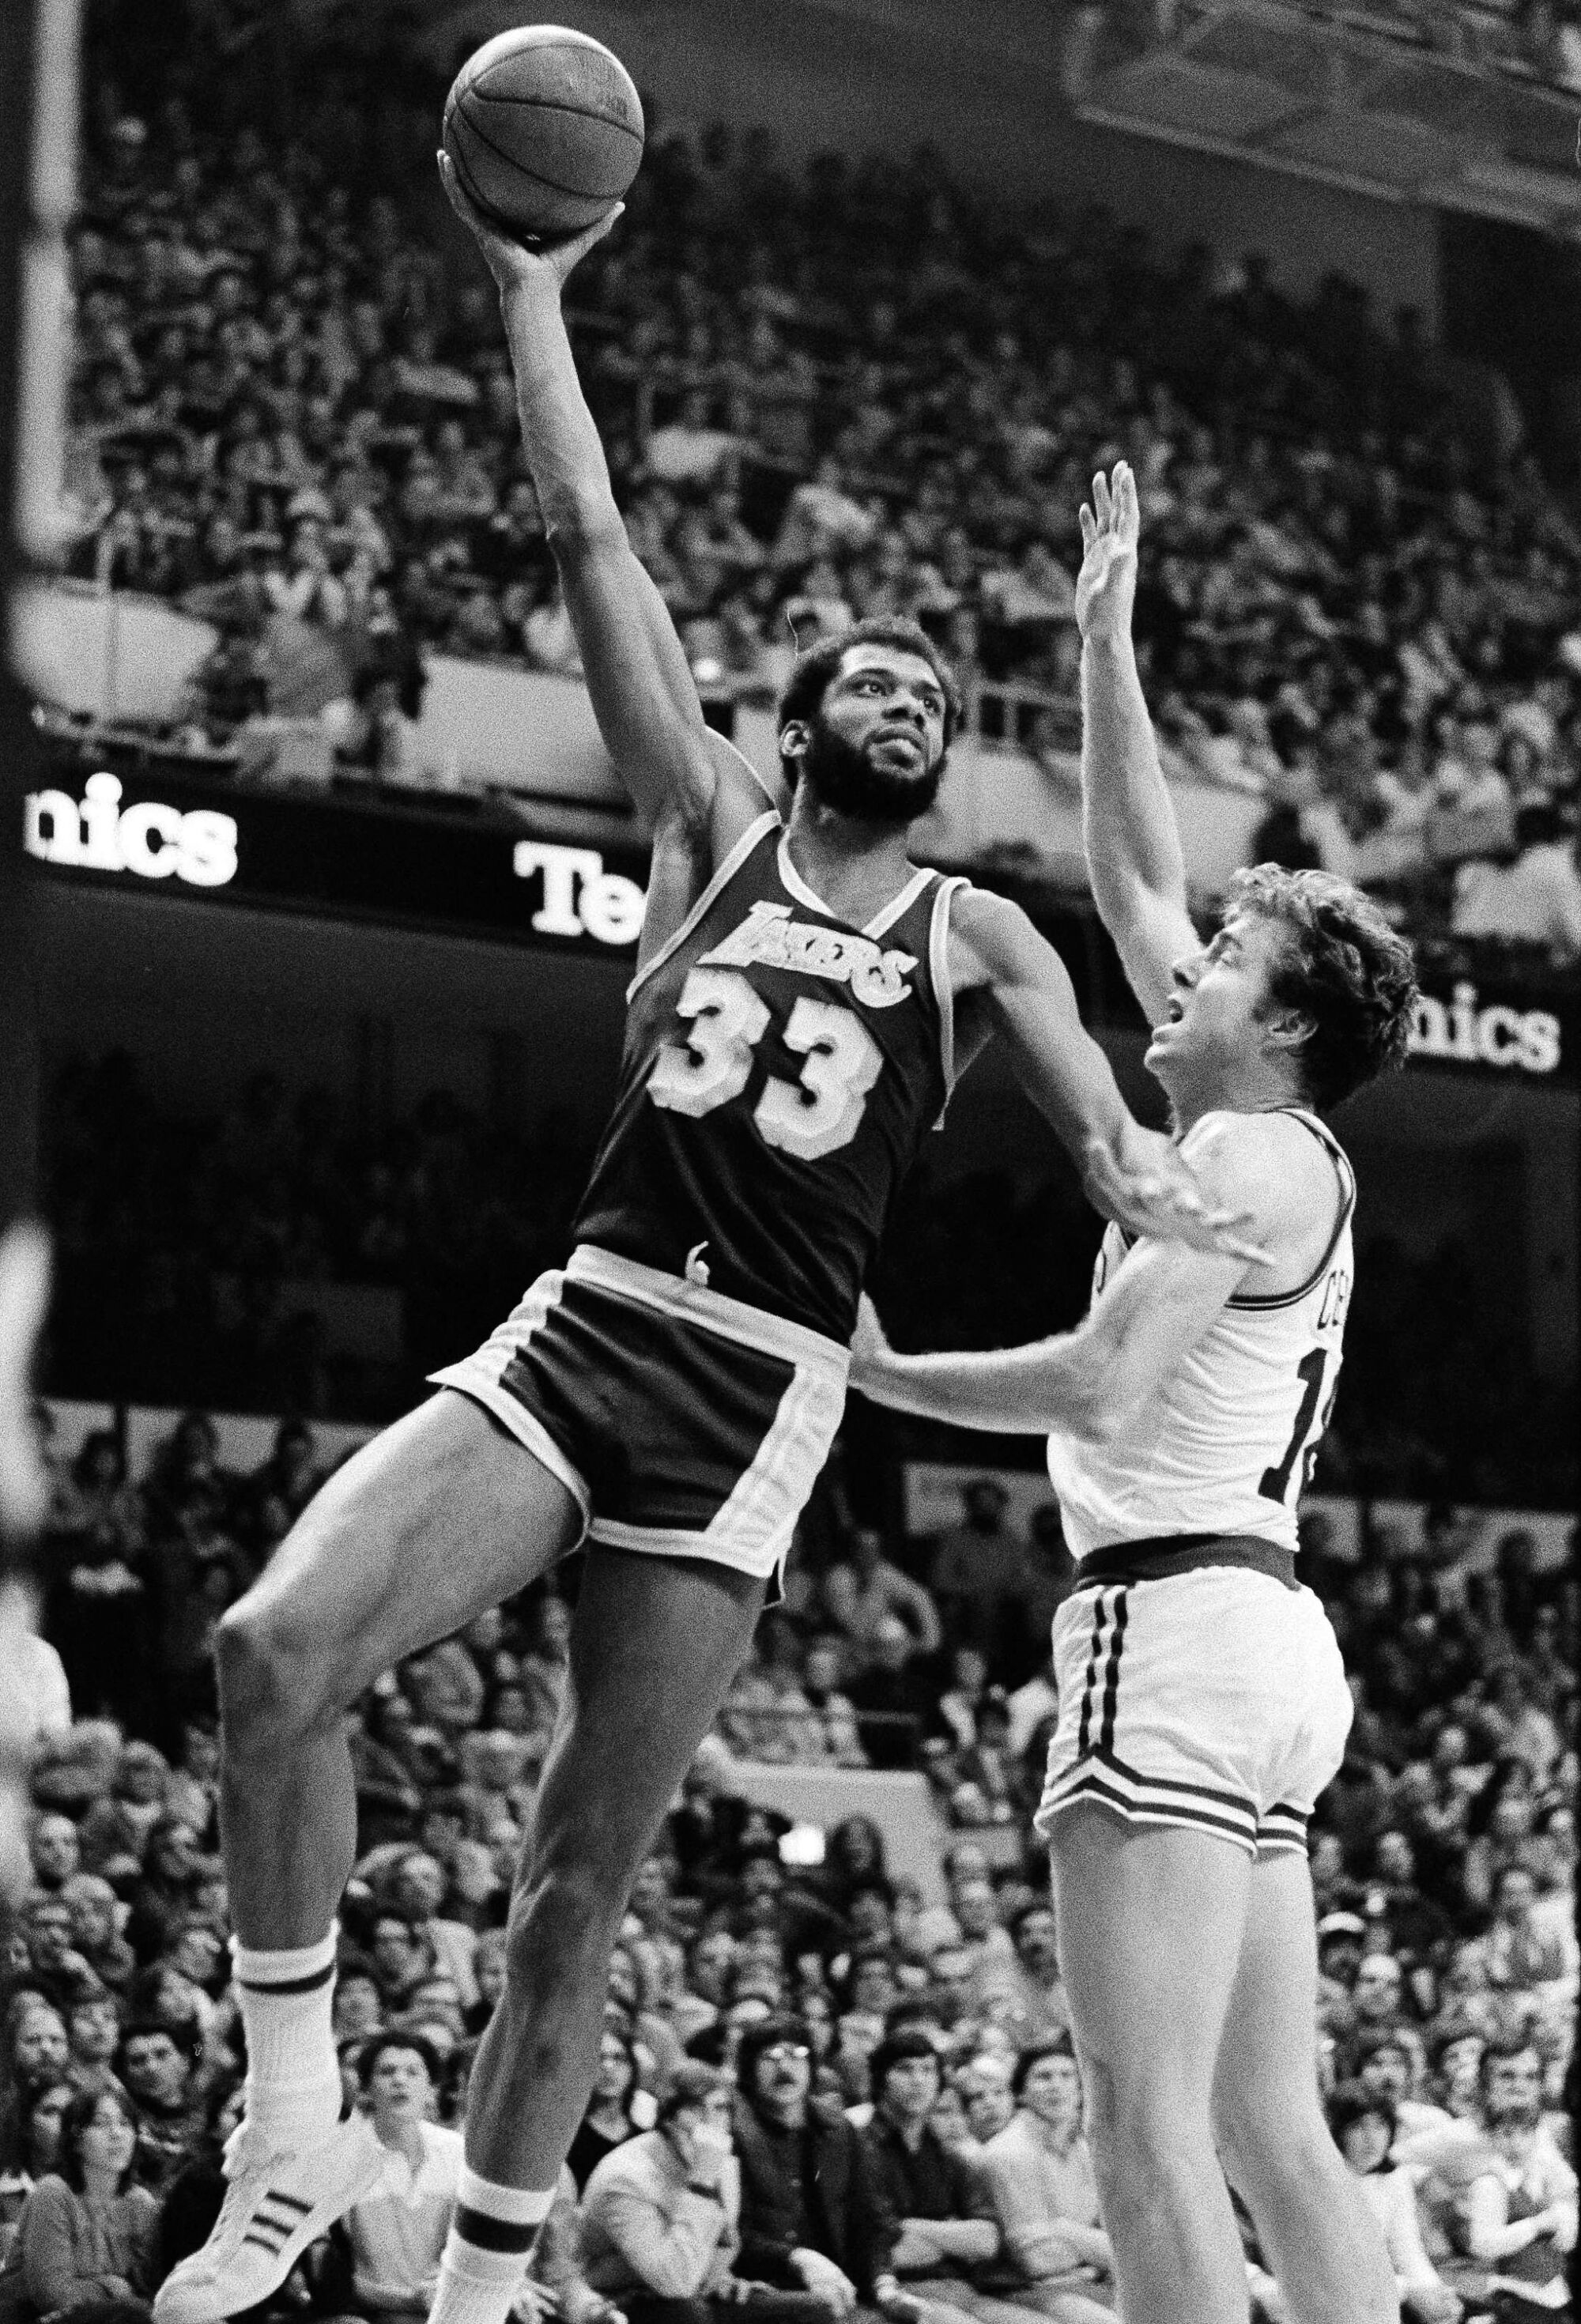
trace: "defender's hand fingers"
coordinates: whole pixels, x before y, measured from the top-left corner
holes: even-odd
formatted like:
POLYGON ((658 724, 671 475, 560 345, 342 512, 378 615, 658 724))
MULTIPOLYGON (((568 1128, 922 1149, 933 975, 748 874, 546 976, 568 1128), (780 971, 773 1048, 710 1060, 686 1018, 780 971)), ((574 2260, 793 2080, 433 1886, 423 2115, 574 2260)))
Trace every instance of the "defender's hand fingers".
POLYGON ((1097 538, 1097 524, 1090 508, 1085 502, 1078 510, 1078 521, 1085 556, 1092 551, 1097 538))

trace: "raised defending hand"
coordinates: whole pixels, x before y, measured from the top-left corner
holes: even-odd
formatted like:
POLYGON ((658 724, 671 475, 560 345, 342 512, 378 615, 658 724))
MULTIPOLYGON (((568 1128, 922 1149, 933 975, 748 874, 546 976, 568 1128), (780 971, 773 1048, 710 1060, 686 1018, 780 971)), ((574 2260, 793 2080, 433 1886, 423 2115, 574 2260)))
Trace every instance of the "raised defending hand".
POLYGON ((1140 512, 1134 475, 1128 463, 1120 461, 1107 481, 1100 471, 1094 478, 1092 505, 1083 503, 1078 515, 1085 554, 1076 586, 1076 617, 1083 641, 1123 638, 1129 634, 1136 586, 1140 512))
POLYGON ((449 156, 441 149, 437 157, 441 180, 451 207, 475 237, 503 296, 513 289, 543 289, 558 297, 569 272, 585 254, 609 232, 624 211, 624 204, 617 203, 577 236, 538 250, 511 238, 494 225, 465 193, 449 156))
POLYGON ((1090 1139, 1085 1148, 1084 1188, 1096 1208, 1134 1233, 1186 1242, 1194 1247, 1254 1263, 1268 1256, 1253 1237, 1251 1217, 1210 1205, 1188 1165, 1168 1137, 1142 1129, 1128 1119, 1114 1145, 1090 1139))

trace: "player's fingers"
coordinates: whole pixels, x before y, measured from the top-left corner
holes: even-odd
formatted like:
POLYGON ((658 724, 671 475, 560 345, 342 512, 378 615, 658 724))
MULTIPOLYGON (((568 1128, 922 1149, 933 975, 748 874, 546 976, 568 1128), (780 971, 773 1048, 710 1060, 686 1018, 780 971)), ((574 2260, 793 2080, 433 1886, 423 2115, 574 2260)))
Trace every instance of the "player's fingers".
POLYGON ((1107 479, 1101 470, 1095 475, 1093 484, 1093 500, 1099 524, 1107 530, 1111 518, 1111 506, 1107 479))
POLYGON ((1120 531, 1128 543, 1135 543, 1140 529, 1140 508, 1135 475, 1129 464, 1122 463, 1116 473, 1116 506, 1120 531))
POLYGON ((1078 510, 1078 521, 1085 554, 1092 549, 1097 538, 1097 526, 1090 507, 1085 502, 1078 510))

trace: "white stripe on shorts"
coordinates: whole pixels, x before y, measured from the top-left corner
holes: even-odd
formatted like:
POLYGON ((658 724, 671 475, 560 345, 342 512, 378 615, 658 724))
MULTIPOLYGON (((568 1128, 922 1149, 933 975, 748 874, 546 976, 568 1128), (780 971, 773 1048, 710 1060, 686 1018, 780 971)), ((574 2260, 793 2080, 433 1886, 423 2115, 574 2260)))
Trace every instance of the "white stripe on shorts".
POLYGON ((479 1404, 565 1487, 578 1504, 585 1534, 591 1516, 592 1496, 587 1482, 540 1420, 501 1384, 504 1373, 560 1301, 566 1277, 563 1272, 552 1271, 539 1276, 507 1320, 472 1354, 428 1376, 430 1383, 462 1392, 479 1404))

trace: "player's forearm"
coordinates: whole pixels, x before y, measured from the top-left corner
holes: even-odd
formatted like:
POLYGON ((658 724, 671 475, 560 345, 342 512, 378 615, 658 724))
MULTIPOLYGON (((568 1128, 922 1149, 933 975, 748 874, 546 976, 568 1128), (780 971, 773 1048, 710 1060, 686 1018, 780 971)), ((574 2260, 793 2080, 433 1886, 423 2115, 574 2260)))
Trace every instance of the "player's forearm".
POLYGON ((1012 1350, 901 1355, 892 1351, 862 1358, 853 1368, 852 1384, 874 1401, 913 1416, 994 1433, 1045 1434, 1053 1430, 1079 1436, 1096 1433, 1104 1417, 1099 1385, 1075 1354, 1075 1335, 1063 1335, 1012 1350))
POLYGON ((513 373, 523 446, 548 532, 582 536, 606 526, 624 532, 615 500, 603 445, 581 388, 559 297, 537 283, 508 289, 502 296, 501 308, 513 373))
POLYGON ((1137 889, 1185 908, 1187 894, 1185 865, 1175 808, 1165 780, 1131 639, 1087 639, 1082 651, 1084 843, 1096 899, 1105 917, 1123 910, 1137 889))

